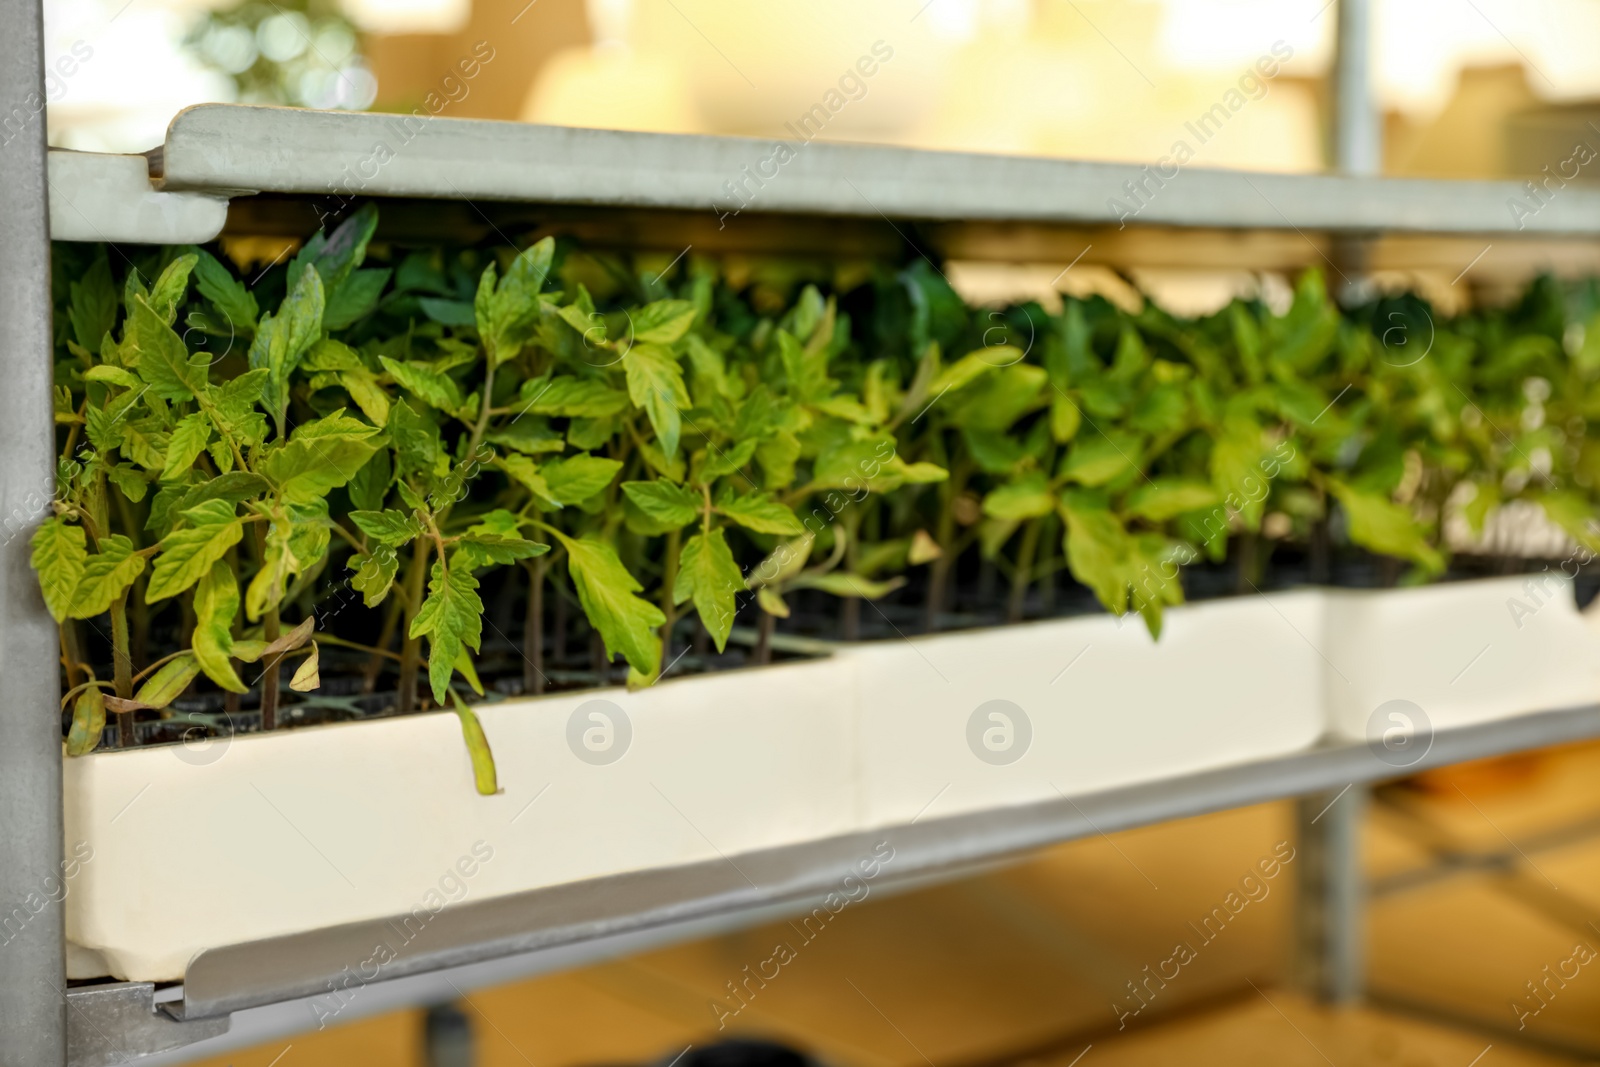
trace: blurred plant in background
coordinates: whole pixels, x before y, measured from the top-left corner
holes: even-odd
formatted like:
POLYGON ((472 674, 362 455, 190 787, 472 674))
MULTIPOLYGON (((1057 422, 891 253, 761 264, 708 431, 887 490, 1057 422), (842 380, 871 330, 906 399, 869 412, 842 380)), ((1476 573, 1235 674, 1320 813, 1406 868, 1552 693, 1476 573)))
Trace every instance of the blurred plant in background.
POLYGON ((203 63, 234 81, 239 102, 332 109, 363 110, 372 104, 378 87, 362 53, 362 42, 356 27, 331 0, 247 0, 206 14, 185 42, 203 63))

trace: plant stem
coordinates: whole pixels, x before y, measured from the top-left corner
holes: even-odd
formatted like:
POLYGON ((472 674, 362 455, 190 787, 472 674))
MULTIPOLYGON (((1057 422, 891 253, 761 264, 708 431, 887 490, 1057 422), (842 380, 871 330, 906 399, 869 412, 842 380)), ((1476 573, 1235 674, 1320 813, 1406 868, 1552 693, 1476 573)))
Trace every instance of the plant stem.
POLYGON ((966 474, 963 466, 958 466, 946 481, 939 484, 939 511, 935 539, 941 551, 940 556, 931 562, 926 607, 925 628, 929 633, 939 630, 939 615, 943 611, 949 577, 954 564, 955 517, 953 504, 963 490, 966 474))
POLYGON ((71 690, 78 685, 80 656, 77 647, 77 634, 75 624, 76 620, 66 619, 58 626, 62 661, 66 674, 67 689, 71 690))
POLYGON ((1238 535, 1237 540, 1235 592, 1240 595, 1250 592, 1254 588, 1257 568, 1257 552, 1259 537, 1257 533, 1247 530, 1238 535))
POLYGON ((770 664, 772 656, 771 639, 774 633, 776 618, 768 612, 762 611, 759 616, 757 639, 753 656, 755 663, 759 665, 770 664))
POLYGON ((1052 514, 1043 519, 1044 527, 1041 533, 1041 539, 1043 550, 1039 565, 1040 607, 1041 613, 1046 616, 1053 615, 1055 610, 1057 586, 1054 563, 1055 548, 1058 540, 1059 520, 1056 515, 1052 514))
MULTIPOLYGON (((844 513, 842 527, 847 537, 844 568, 851 574, 856 573, 859 556, 859 538, 858 533, 861 522, 861 516, 858 510, 851 508, 844 513)), ((841 601, 840 625, 841 639, 845 641, 858 641, 860 636, 861 597, 847 597, 841 601)))
POLYGON ((677 615, 674 593, 680 558, 680 529, 668 532, 660 601, 660 609, 665 617, 661 628, 662 652, 662 663, 672 663, 672 637, 677 615))
POLYGON ((525 664, 524 675, 524 692, 537 694, 545 692, 546 680, 544 669, 543 634, 543 608, 546 559, 541 556, 530 561, 527 567, 530 577, 530 584, 525 626, 524 645, 525 664))
MULTIPOLYGON (((129 644, 129 631, 127 615, 127 593, 125 589, 112 604, 111 613, 113 647, 114 689, 117 696, 123 699, 131 699, 133 695, 132 668, 129 644)), ((135 712, 116 712, 118 731, 118 748, 132 747, 133 741, 135 712)))
POLYGON ((395 708, 396 714, 409 714, 417 709, 417 676, 421 660, 421 637, 410 636, 412 622, 422 602, 428 557, 433 544, 425 538, 419 538, 415 543, 413 558, 407 572, 406 585, 407 600, 404 612, 404 640, 395 708))
MULTIPOLYGON (((265 663, 260 706, 260 727, 263 732, 275 730, 277 708, 279 697, 279 663, 282 655, 274 655, 269 663, 265 663)), ((274 606, 265 612, 263 636, 269 643, 280 637, 280 617, 278 608, 274 606)))
POLYGON ((387 651, 392 641, 404 604, 403 599, 397 595, 388 598, 383 626, 375 646, 377 650, 369 659, 364 671, 362 693, 373 693, 376 689, 377 681, 383 669, 385 658, 393 657, 387 651))
POLYGON ((1042 519, 1033 519, 1025 523, 1015 568, 1013 573, 1007 615, 1008 622, 1014 623, 1022 621, 1025 613, 1027 588, 1030 584, 1042 526, 1042 519))
POLYGON ((569 605, 566 597, 557 586, 553 614, 551 660, 552 666, 557 666, 566 658, 568 645, 567 637, 569 605))

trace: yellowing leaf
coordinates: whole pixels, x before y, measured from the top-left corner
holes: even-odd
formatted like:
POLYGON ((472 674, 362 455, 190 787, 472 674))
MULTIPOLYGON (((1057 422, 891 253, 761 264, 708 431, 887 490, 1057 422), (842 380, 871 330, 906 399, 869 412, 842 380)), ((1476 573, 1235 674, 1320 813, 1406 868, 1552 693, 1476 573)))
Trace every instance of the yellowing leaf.
POLYGON ((184 515, 189 524, 163 538, 146 593, 146 600, 153 602, 177 595, 195 583, 242 538, 243 522, 235 517, 235 505, 221 500, 213 500, 187 510, 184 515))
POLYGON ((300 692, 312 691, 320 687, 319 660, 319 649, 315 642, 312 642, 310 653, 299 666, 292 677, 289 685, 291 689, 300 692))
POLYGON ((224 689, 238 693, 246 692, 248 688, 239 678, 230 661, 234 650, 231 628, 239 610, 240 598, 236 578, 226 563, 218 560, 198 583, 194 603, 196 622, 192 639, 192 650, 201 668, 209 678, 224 689))
POLYGON ((192 652, 184 652, 157 669, 143 684, 135 695, 135 701, 154 709, 164 708, 184 692, 200 671, 200 665, 192 652))
POLYGON ((468 750, 473 770, 475 788, 480 795, 489 796, 499 792, 496 769, 492 751, 479 721, 475 714, 452 689, 450 695, 463 732, 463 738, 468 750))
POLYGON ((52 617, 61 622, 68 616, 87 560, 85 531, 81 526, 73 525, 59 517, 52 517, 40 525, 31 538, 31 563, 38 575, 43 598, 52 617))
POLYGON ((76 698, 73 717, 66 744, 67 756, 82 756, 94 750, 99 745, 105 724, 106 709, 103 694, 98 686, 92 684, 76 698))
POLYGON ((87 557, 81 577, 73 596, 71 609, 66 613, 73 618, 91 618, 108 610, 115 598, 125 590, 145 568, 145 558, 134 554, 131 540, 124 536, 114 534, 101 537, 96 554, 87 557))

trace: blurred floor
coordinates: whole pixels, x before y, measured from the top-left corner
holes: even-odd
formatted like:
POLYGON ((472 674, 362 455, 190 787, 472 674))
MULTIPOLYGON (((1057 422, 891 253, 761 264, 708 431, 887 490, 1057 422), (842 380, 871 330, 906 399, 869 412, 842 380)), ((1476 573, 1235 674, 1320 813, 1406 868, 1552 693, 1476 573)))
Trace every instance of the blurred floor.
MULTIPOLYGON (((832 1065, 963 1067, 1017 1062, 1061 1067, 1143 1063, 1501 1065, 1593 1062, 1600 1052, 1600 855, 1600 744, 1441 771, 1379 792, 1368 816, 1364 847, 1374 892, 1369 911, 1369 1003, 1359 1008, 1326 1009, 1288 988, 1295 861, 1291 804, 1266 805, 1060 845, 1016 867, 894 897, 879 891, 845 909, 818 934, 796 923, 777 923, 554 976, 467 993, 481 1067, 665 1063, 685 1048, 735 1034, 768 1036, 808 1050, 832 1065)), ((208 1061, 214 1067, 317 1067, 336 1064, 424 1065, 422 1013, 408 1011, 208 1061)))

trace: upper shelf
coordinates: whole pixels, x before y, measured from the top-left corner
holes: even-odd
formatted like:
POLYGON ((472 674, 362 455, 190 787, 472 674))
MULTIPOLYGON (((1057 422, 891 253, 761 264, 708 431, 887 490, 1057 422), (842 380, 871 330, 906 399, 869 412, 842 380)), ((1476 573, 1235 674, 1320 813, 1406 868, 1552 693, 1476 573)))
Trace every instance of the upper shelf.
POLYGON ((371 196, 662 209, 699 212, 723 226, 744 203, 746 213, 948 222, 1006 222, 1101 226, 1130 225, 1350 233, 1399 233, 1454 235, 1600 236, 1600 190, 1570 185, 1551 194, 1541 208, 1517 182, 1457 181, 1254 173, 1193 167, 1176 168, 921 150, 870 145, 593 130, 492 121, 230 105, 203 105, 184 110, 171 122, 164 146, 151 156, 158 188, 216 194, 257 192, 336 197, 371 196))

